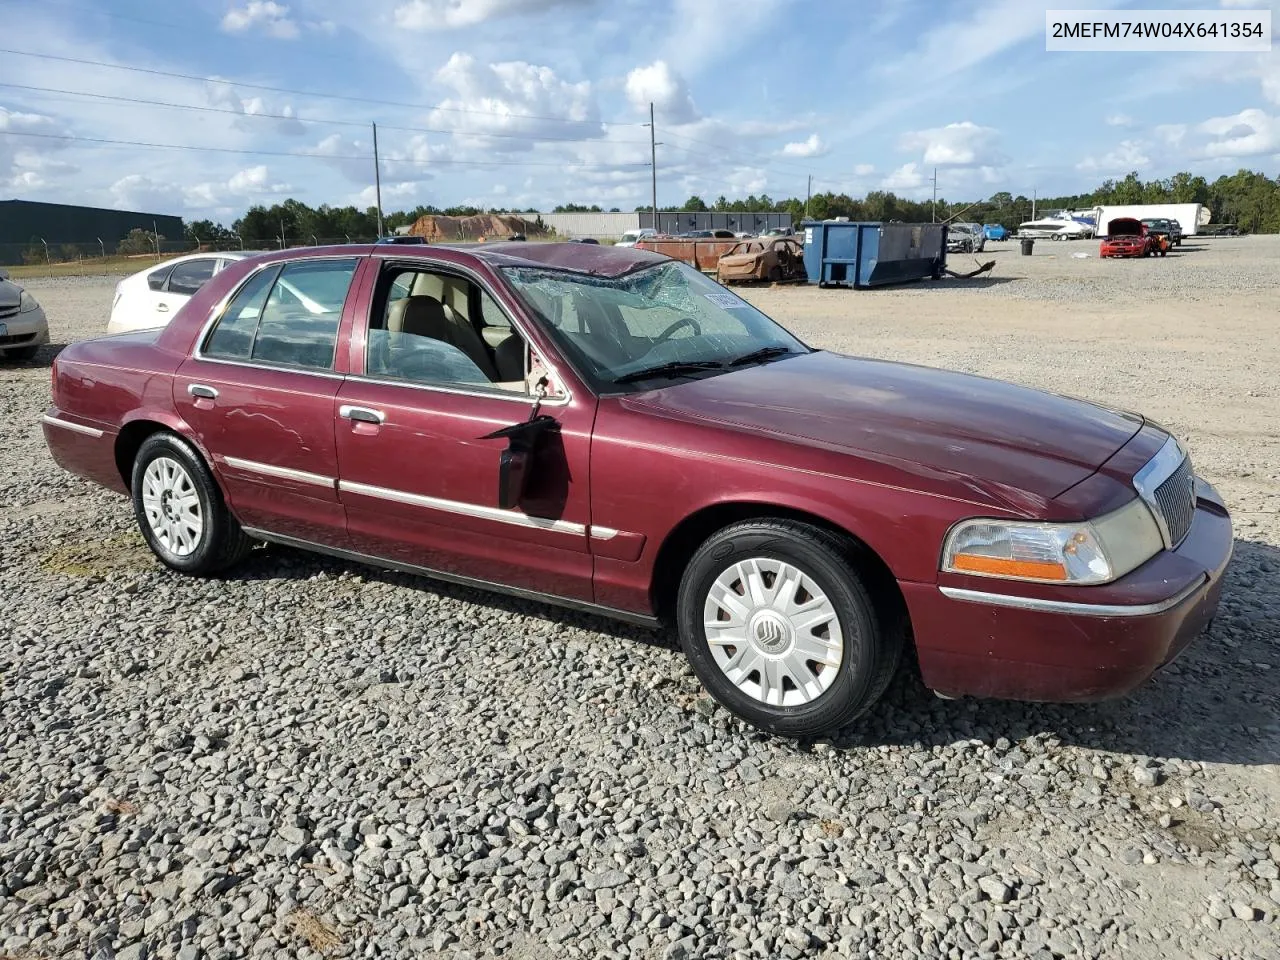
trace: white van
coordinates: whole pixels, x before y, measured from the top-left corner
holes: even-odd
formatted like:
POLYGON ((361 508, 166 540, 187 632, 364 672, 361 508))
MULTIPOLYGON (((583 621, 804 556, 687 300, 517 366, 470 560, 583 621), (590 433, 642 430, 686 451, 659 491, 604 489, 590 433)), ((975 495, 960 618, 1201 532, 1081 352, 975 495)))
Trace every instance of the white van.
POLYGON ((657 231, 652 228, 638 228, 625 231, 620 240, 614 245, 621 247, 634 247, 639 240, 657 236, 657 231))

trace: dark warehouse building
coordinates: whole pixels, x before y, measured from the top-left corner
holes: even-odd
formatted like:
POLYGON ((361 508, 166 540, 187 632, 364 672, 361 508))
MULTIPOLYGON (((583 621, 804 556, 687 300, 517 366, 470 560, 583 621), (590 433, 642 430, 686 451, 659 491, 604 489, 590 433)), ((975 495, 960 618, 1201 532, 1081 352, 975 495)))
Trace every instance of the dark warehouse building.
POLYGON ((114 252, 115 245, 136 228, 157 232, 167 241, 181 241, 184 229, 182 218, 176 216, 20 200, 0 201, 0 263, 17 263, 22 261, 22 252, 35 247, 43 248, 42 240, 51 248, 78 247, 86 255, 96 256, 105 249, 108 254, 114 252))

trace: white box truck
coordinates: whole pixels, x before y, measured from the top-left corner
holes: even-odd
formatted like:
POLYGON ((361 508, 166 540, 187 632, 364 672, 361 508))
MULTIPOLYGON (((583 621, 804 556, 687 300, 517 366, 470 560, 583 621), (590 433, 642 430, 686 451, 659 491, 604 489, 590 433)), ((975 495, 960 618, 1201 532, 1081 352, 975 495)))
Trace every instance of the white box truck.
POLYGON ((1095 207, 1093 211, 1096 227, 1096 236, 1101 237, 1107 236, 1107 225, 1111 220, 1119 218, 1131 218, 1139 220, 1158 218, 1178 220, 1183 236, 1194 236, 1199 230, 1210 223, 1210 209, 1199 203, 1153 203, 1149 204, 1117 205, 1107 205, 1095 207))

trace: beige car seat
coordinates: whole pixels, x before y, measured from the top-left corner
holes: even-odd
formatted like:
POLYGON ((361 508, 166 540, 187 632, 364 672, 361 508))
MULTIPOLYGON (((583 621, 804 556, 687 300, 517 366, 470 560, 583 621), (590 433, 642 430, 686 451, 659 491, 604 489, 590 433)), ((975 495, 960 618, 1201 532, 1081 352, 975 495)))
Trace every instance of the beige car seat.
POLYGON ((463 352, 492 382, 500 379, 492 359, 480 336, 471 325, 454 311, 431 296, 409 296, 393 303, 388 311, 387 328, 390 332, 428 337, 453 346, 463 352))

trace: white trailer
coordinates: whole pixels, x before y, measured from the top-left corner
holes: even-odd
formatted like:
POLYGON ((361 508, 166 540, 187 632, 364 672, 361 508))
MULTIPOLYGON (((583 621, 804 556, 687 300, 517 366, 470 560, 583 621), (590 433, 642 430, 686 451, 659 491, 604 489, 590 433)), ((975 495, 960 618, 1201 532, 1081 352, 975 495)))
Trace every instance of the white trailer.
POLYGON ((1107 235, 1107 225, 1112 219, 1123 218, 1131 218, 1141 220, 1155 218, 1178 220, 1183 236, 1191 236, 1210 223, 1210 210, 1200 203, 1151 203, 1153 204, 1109 205, 1095 207, 1093 211, 1095 218, 1097 236, 1102 237, 1107 235))

